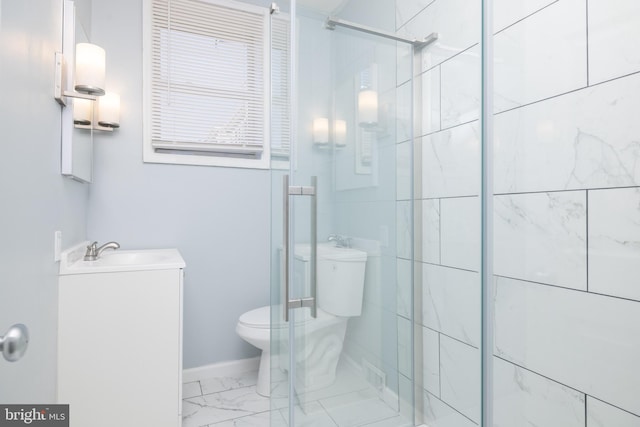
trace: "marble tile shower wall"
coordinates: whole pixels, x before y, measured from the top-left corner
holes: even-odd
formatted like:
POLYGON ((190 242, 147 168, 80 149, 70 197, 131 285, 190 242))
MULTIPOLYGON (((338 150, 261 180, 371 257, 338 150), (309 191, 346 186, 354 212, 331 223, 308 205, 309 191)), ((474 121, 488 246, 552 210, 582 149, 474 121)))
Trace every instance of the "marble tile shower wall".
MULTIPOLYGON (((494 186, 495 289, 494 396, 495 426, 640 427, 640 418, 640 170, 640 3, 636 0, 494 0, 495 133, 494 186)), ((422 317, 416 326, 422 330, 424 421, 428 426, 467 427, 480 422, 480 182, 480 0, 397 0, 397 33, 421 37, 436 31, 441 39, 422 54, 415 79, 421 84, 422 128, 413 142, 418 160, 415 179, 416 247, 415 273, 422 284, 422 317)), ((398 183, 409 179, 410 123, 408 114, 398 116, 398 183)), ((398 264, 398 317, 409 320, 409 286, 399 286, 410 273, 408 238, 398 264)), ((410 194, 398 190, 398 246, 409 232, 410 194)), ((398 50, 398 96, 410 96, 408 51, 398 50)))

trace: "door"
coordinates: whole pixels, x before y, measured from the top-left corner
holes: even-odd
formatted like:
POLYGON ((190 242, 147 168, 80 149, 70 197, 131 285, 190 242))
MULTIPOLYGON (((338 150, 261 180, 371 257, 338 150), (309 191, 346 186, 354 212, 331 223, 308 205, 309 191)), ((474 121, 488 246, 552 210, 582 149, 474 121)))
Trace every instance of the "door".
MULTIPOLYGON (((53 75, 54 53, 62 49, 62 1, 41 2, 36 0, 4 1, 0 2, 0 92, 14 101, 0 105, 0 124, 3 154, 0 158, 0 194, 2 206, 0 210, 0 229, 3 235, 0 250, 0 335, 5 335, 13 324, 24 324, 28 328, 29 344, 24 357, 12 363, 0 356, 0 404, 51 404, 56 402, 57 281, 58 267, 54 255, 54 234, 61 230, 63 243, 83 240, 86 227, 85 212, 87 189, 85 184, 70 181, 60 175, 60 107, 53 98, 53 75)), ((4 345, 5 353, 12 346, 4 345)))
MULTIPOLYGON (((396 79, 396 58, 401 57, 409 68, 411 48, 379 36, 339 28, 327 29, 323 23, 327 15, 291 0, 271 9, 271 144, 272 168, 271 387, 272 425, 350 426, 374 424, 383 420, 390 425, 413 425, 412 233, 411 170, 411 70, 403 70, 408 78, 399 85, 396 79)), ((392 4, 387 11, 379 11, 382 19, 395 17, 392 4)))

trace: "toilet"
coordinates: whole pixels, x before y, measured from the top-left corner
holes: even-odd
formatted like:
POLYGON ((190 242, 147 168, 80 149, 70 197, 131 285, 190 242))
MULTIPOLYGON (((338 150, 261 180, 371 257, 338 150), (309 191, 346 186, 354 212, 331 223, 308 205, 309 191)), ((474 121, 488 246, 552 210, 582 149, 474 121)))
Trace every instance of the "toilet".
MULTIPOLYGON (((305 335, 304 345, 297 347, 295 358, 299 373, 298 378, 303 378, 305 383, 296 385, 296 389, 309 391, 329 386, 334 382, 337 365, 342 349, 349 317, 361 316, 365 271, 367 256, 366 252, 351 248, 337 247, 332 244, 319 244, 317 248, 317 318, 312 318, 306 308, 291 311, 296 323, 296 330, 305 335)), ((265 306, 247 312, 240 316, 236 329, 239 336, 262 351, 260 362, 257 385, 257 393, 264 396, 270 396, 271 342, 271 328, 287 328, 288 324, 283 320, 283 316, 278 314, 278 324, 271 325, 271 306, 265 306)), ((308 285, 310 266, 310 248, 308 244, 299 244, 295 246, 294 261, 294 275, 302 274, 302 286, 308 285)), ((288 334, 283 331, 272 335, 288 340, 288 334)))

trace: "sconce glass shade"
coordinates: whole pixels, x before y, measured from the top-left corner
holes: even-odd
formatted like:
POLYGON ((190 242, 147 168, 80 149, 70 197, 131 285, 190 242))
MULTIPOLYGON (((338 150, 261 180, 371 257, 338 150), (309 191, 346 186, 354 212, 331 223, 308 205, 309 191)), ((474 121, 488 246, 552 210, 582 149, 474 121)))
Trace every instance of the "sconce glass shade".
POLYGON ((120 111, 120 95, 118 94, 109 92, 98 99, 98 125, 110 128, 117 128, 121 125, 119 123, 120 111))
POLYGON ((345 120, 336 119, 334 122, 334 141, 336 147, 346 147, 346 141, 347 125, 345 120))
POLYGON ((76 98, 73 102, 73 119, 75 125, 89 125, 92 123, 93 107, 94 101, 88 99, 76 98))
POLYGON ((105 79, 105 71, 106 57, 104 49, 96 45, 88 43, 77 43, 76 48, 75 81, 75 91, 98 96, 104 95, 105 79))
POLYGON ((378 118, 378 94, 376 91, 369 89, 362 89, 358 95, 358 104, 359 122, 361 126, 373 126, 377 124, 378 118))
POLYGON ((313 142, 316 144, 327 144, 329 141, 329 123, 327 118, 320 117, 322 118, 315 118, 313 122, 313 142))

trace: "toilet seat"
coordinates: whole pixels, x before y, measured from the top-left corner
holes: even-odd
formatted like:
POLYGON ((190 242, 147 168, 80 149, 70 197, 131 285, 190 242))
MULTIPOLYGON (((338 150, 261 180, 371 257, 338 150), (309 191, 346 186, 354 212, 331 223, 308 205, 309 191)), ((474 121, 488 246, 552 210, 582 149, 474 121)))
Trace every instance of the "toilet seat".
MULTIPOLYGON (((279 329, 288 327, 286 322, 279 322, 272 326, 270 320, 270 306, 265 306, 247 312, 240 316, 238 324, 246 328, 259 329, 279 329)), ((312 330, 326 326, 333 323, 339 323, 342 318, 325 312, 321 309, 317 309, 317 318, 313 318, 309 316, 300 319, 296 319, 296 325, 304 325, 305 329, 312 330)))
POLYGON ((269 329, 271 325, 270 324, 270 306, 265 306, 247 312, 240 316, 239 323, 246 327, 260 329, 269 329))

